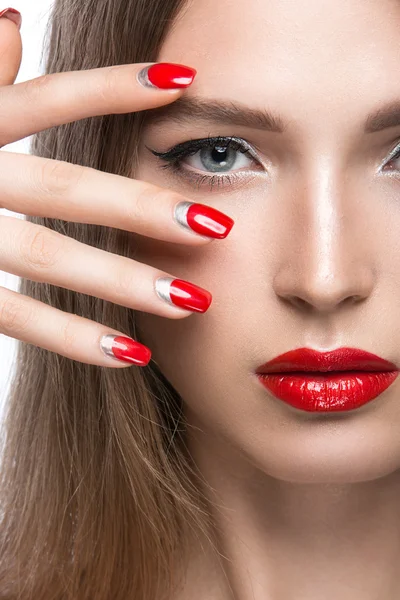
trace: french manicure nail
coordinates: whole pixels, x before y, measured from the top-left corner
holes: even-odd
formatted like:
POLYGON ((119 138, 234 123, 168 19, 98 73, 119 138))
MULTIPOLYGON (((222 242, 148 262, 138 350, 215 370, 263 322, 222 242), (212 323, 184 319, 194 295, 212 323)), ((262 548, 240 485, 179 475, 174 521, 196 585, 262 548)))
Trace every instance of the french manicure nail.
POLYGON ((174 209, 174 219, 177 223, 185 228, 195 232, 201 235, 218 239, 224 239, 230 232, 234 224, 233 220, 225 214, 209 206, 202 204, 188 201, 178 202, 174 209))
POLYGON ((197 71, 194 69, 181 64, 169 63, 156 63, 145 67, 138 72, 137 79, 140 83, 146 87, 161 89, 167 89, 186 88, 192 83, 197 71))
POLYGON ((13 21, 17 26, 20 31, 22 21, 22 17, 21 13, 17 10, 13 8, 10 7, 0 11, 0 18, 5 17, 13 21))
POLYGON ((159 277, 155 283, 155 287, 157 294, 160 298, 173 305, 196 312, 203 313, 210 307, 212 296, 210 292, 187 281, 170 277, 159 277))
POLYGON ((109 334, 102 337, 100 341, 100 345, 101 349, 105 355, 113 359, 134 364, 138 366, 145 366, 149 363, 151 356, 151 351, 145 346, 129 337, 109 334))

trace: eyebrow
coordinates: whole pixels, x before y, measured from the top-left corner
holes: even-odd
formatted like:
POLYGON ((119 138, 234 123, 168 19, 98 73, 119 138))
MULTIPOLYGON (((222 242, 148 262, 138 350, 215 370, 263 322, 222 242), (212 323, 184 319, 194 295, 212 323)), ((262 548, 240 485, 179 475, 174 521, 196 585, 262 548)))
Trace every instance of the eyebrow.
MULTIPOLYGON (((145 126, 156 125, 170 121, 180 124, 196 121, 203 121, 211 123, 243 126, 278 133, 284 133, 290 124, 281 115, 273 113, 265 109, 259 109, 251 108, 238 102, 226 101, 195 96, 182 96, 174 102, 152 109, 146 110, 145 126)), ((364 133, 374 133, 392 127, 400 125, 400 101, 394 101, 369 114, 364 125, 364 133)))

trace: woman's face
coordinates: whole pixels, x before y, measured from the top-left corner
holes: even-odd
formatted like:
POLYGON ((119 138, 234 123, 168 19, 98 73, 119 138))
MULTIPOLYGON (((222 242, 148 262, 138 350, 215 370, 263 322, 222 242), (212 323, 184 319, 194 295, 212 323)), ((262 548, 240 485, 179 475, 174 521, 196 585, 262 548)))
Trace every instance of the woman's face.
POLYGON ((160 369, 182 397, 187 421, 207 435, 207 441, 191 442, 200 462, 225 454, 238 470, 248 462, 271 476, 287 481, 342 482, 373 480, 400 468, 400 377, 377 399, 349 413, 312 413, 295 409, 268 393, 254 373, 258 366, 279 354, 305 346, 323 351, 348 346, 364 349, 400 365, 400 158, 385 161, 400 139, 400 0, 252 0, 197 0, 189 3, 163 45, 157 61, 182 63, 198 69, 195 81, 182 97, 226 104, 233 109, 268 111, 282 122, 283 132, 269 130, 268 119, 227 123, 221 117, 213 122, 210 110, 202 120, 194 110, 185 120, 169 119, 148 125, 141 140, 138 178, 178 192, 191 200, 213 206, 233 218, 236 223, 228 237, 197 248, 138 237, 139 250, 133 258, 210 290, 214 299, 208 312, 175 320, 138 312, 140 340, 149 346, 160 369), (256 159, 232 147, 219 159, 216 145, 183 159, 178 172, 157 167, 167 164, 144 147, 163 152, 184 141, 230 135, 252 146, 256 159), (365 132, 367 117, 397 102, 399 113, 388 128, 373 132, 365 132))

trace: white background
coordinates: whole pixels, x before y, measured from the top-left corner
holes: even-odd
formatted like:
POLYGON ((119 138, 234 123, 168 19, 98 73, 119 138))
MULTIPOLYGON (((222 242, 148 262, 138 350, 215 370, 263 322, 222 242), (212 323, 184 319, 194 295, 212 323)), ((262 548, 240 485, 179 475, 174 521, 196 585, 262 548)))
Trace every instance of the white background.
MULTIPOLYGON (((53 0, 11 0, 11 6, 21 12, 22 16, 21 32, 23 48, 22 60, 18 76, 15 83, 19 83, 40 76, 44 71, 44 56, 41 62, 42 46, 47 23, 53 0)), ((13 371, 17 341, 0 333, 0 414, 4 405, 8 390, 10 377, 13 371)), ((32 137, 28 137, 3 147, 1 151, 29 153, 29 143, 32 137)), ((19 280, 16 276, 0 270, 0 286, 15 290, 19 280)), ((0 208, 0 215, 4 215, 22 218, 25 216, 0 208)), ((0 11, 10 6, 9 4, 0 5, 0 11)))

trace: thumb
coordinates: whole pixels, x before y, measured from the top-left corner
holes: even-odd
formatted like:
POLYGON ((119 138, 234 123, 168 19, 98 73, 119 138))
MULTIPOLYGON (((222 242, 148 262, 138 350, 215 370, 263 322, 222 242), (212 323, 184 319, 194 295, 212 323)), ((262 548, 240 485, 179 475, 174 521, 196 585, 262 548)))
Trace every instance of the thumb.
POLYGON ((22 58, 22 41, 19 29, 22 19, 20 13, 14 9, 5 9, 0 12, 0 17, 7 17, 5 18, 0 18, 0 86, 9 85, 13 84, 18 74, 22 58))

